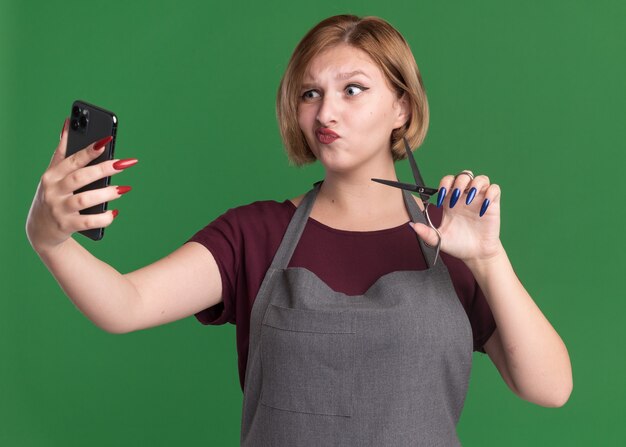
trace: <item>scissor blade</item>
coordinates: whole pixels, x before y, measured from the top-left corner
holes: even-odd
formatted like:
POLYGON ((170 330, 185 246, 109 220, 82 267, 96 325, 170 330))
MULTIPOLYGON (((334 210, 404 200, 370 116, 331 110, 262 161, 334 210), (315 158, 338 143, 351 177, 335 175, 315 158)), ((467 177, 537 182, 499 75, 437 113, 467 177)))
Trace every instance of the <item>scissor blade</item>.
POLYGON ((395 181, 386 180, 382 179, 372 178, 371 180, 379 183, 411 191, 416 192, 418 188, 417 185, 408 184, 395 181))
POLYGON ((407 154, 415 182, 418 185, 423 185, 425 184, 422 178, 418 168, 414 157, 410 147, 406 138, 403 138, 404 143, 407 154))
MULTIPOLYGON (((426 195, 430 196, 436 193, 438 191, 435 189, 421 186, 382 179, 372 178, 371 180, 379 183, 407 190, 414 192, 420 193, 422 195, 426 195)), ((426 198, 422 197, 427 200, 428 198, 427 196, 426 198)))

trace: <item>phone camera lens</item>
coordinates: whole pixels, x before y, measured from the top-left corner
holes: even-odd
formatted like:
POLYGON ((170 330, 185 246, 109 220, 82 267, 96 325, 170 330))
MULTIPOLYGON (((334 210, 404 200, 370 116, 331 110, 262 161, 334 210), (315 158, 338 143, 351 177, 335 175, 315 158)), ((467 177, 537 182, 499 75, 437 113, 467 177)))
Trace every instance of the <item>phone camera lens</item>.
POLYGON ((79 120, 80 127, 86 127, 88 122, 87 118, 85 116, 81 116, 79 120))
POLYGON ((80 114, 80 108, 78 106, 74 106, 72 109, 72 116, 78 117, 80 114))
POLYGON ((74 119, 72 119, 71 122, 71 128, 74 130, 78 130, 79 126, 79 124, 78 120, 74 119))

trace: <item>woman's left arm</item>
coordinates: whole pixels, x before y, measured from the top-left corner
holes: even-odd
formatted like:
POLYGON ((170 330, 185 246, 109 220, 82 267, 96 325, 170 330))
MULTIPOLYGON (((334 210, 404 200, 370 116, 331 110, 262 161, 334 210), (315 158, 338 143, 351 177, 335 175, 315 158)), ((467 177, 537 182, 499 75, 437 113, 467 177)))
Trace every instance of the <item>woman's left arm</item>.
POLYGON ((484 346, 485 350, 510 388, 523 399, 547 407, 560 407, 567 402, 573 387, 570 359, 565 345, 556 331, 542 313, 518 279, 503 247, 500 253, 487 261, 475 261, 467 264, 485 295, 496 322, 497 328, 484 346))
MULTIPOLYGON (((495 320, 497 328, 485 345, 485 349, 507 384, 517 395, 526 400, 547 407, 564 406, 573 388, 571 365, 567 350, 562 340, 534 302, 517 277, 500 240, 500 188, 483 175, 475 176, 460 174, 445 176, 440 183, 438 206, 444 206, 442 221, 438 229, 441 236, 441 251, 464 261, 473 274, 487 300, 495 320)), ((421 238, 431 245, 436 245, 438 238, 436 232, 425 225, 419 223, 414 225, 414 229, 421 238)))

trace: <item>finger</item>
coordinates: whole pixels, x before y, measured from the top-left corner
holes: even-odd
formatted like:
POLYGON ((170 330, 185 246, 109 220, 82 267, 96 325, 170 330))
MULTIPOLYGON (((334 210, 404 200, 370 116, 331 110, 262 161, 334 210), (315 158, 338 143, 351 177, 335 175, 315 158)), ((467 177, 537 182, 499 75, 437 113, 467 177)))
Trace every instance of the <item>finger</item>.
POLYGON ((454 180, 450 194, 449 207, 454 209, 454 207, 461 196, 464 195, 467 190, 467 186, 468 186, 472 179, 469 175, 457 175, 454 180))
POLYGON ((501 191, 499 185, 495 184, 491 184, 485 193, 485 197, 481 205, 481 209, 478 216, 482 217, 487 214, 490 209, 492 213, 496 213, 499 208, 500 199, 501 195, 501 191))
POLYGON ((56 165, 64 159, 65 159, 66 150, 67 142, 67 136, 68 132, 69 118, 66 118, 62 127, 59 142, 49 164, 49 168, 56 165))
POLYGON ((438 195, 437 202, 437 207, 442 207, 440 206, 444 203, 444 199, 449 196, 448 192, 450 191, 451 187, 454 182, 455 177, 452 175, 445 175, 440 182, 438 195))
POLYGON ((477 196, 479 200, 483 198, 482 196, 489 186, 490 182, 489 177, 482 175, 478 175, 471 181, 467 187, 467 195, 465 201, 466 205, 470 205, 474 200, 477 196))
POLYGON ((120 198, 124 194, 128 192, 132 189, 130 186, 109 186, 109 187, 92 190, 74 194, 65 201, 64 207, 65 211, 69 213, 78 212, 84 209, 120 198))
POLYGON ((415 223, 411 222, 409 223, 418 236, 426 243, 431 246, 436 246, 439 241, 439 237, 437 233, 433 229, 426 225, 418 222, 415 223))
POLYGON ((94 165, 83 167, 72 172, 59 182, 58 187, 60 192, 66 194, 70 194, 84 186, 88 185, 95 181, 103 178, 112 176, 119 173, 124 169, 133 165, 137 162, 137 159, 127 159, 123 160, 109 160, 94 165), (123 167, 119 166, 123 163, 123 167))
POLYGON ((96 141, 66 158, 51 169, 50 175, 57 179, 62 179, 72 172, 85 166, 103 153, 105 147, 109 144, 113 137, 109 136, 96 141))
POLYGON ((102 213, 85 215, 77 214, 69 218, 68 225, 74 232, 97 228, 104 228, 110 225, 118 214, 117 210, 109 210, 102 213))

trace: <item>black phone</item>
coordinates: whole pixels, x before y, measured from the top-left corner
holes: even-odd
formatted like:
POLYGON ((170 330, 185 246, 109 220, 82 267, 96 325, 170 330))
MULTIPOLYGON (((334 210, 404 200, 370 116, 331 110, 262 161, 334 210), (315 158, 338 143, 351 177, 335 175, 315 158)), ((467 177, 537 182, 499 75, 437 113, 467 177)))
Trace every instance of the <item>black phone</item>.
MULTIPOLYGON (((113 159, 118 123, 116 115, 112 112, 77 99, 72 105, 68 135, 66 157, 75 153, 92 143, 108 136, 112 136, 112 140, 106 145, 103 153, 97 158, 91 161, 87 166, 98 164, 104 161, 113 159)), ((110 176, 93 182, 75 191, 74 194, 90 190, 107 187, 110 183, 110 176)), ((95 228, 78 232, 93 240, 101 240, 104 235, 104 228, 95 228)), ((108 201, 100 204, 81 210, 79 214, 96 214, 106 212, 108 201)))

